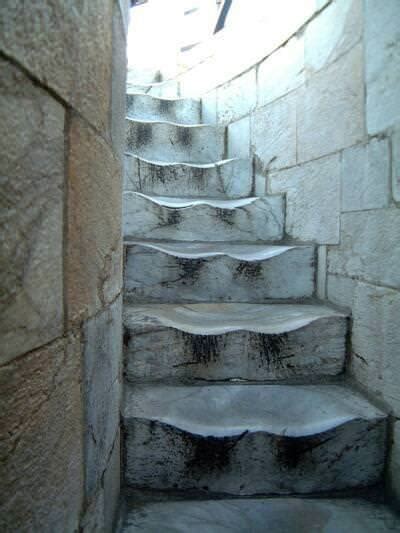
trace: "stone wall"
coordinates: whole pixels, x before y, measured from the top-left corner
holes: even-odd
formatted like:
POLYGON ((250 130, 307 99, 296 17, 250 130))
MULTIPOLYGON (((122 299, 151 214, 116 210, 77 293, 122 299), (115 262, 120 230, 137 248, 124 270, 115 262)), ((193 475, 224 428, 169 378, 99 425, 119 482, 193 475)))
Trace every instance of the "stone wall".
POLYGON ((124 0, 100 0, 93 2, 40 0, 28 3, 3 0, 0 7, 0 127, 1 192, 1 276, 0 323, 1 338, 0 373, 0 480, 0 531, 110 531, 115 514, 119 491, 119 411, 121 376, 121 195, 122 153, 124 148, 125 60, 128 2, 124 0))
MULTIPOLYGON (((228 125, 228 156, 252 157, 254 170, 254 190, 257 194, 286 193, 286 230, 288 238, 318 243, 318 296, 351 309, 353 318, 348 373, 374 397, 384 402, 392 414, 391 451, 388 463, 388 493, 400 501, 400 304, 400 51, 400 2, 396 0, 333 0, 319 3, 319 7, 303 26, 272 53, 239 75, 209 91, 203 99, 203 119, 210 122, 222 122, 228 125)), ((182 87, 193 87, 197 76, 213 75, 204 62, 198 73, 186 74, 182 87)))

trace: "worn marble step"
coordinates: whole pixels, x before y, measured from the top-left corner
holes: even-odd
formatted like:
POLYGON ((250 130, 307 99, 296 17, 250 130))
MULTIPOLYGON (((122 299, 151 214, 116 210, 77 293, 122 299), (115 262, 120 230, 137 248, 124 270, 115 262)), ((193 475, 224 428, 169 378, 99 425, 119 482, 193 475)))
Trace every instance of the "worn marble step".
POLYGON ((341 385, 222 385, 200 386, 145 385, 126 386, 123 420, 125 435, 125 480, 128 486, 162 490, 171 489, 185 490, 196 489, 211 493, 226 493, 240 495, 267 494, 305 494, 369 486, 378 483, 382 477, 385 461, 386 415, 360 395, 341 385))
POLYGON ((135 303, 158 302, 263 302, 268 299, 299 299, 313 296, 314 288, 314 246, 274 246, 262 244, 246 244, 202 242, 198 243, 182 242, 156 242, 127 240, 126 248, 125 279, 124 283, 126 299, 135 303))
POLYGON ((345 315, 326 306, 298 304, 243 304, 226 303, 222 304, 165 304, 125 305, 124 322, 126 376, 128 380, 158 380, 173 378, 184 380, 189 379, 221 380, 225 379, 270 380, 304 376, 330 376, 340 374, 344 367, 347 320, 345 315))
POLYGON ((126 119, 127 139, 127 151, 142 158, 157 161, 187 163, 210 163, 224 159, 224 128, 204 124, 190 125, 183 125, 170 122, 156 121, 149 121, 126 119))
POLYGON ((273 195, 262 197, 253 197, 228 200, 224 199, 188 197, 184 198, 148 195, 137 192, 126 191, 123 196, 124 224, 124 235, 128 237, 189 241, 243 241, 247 242, 264 241, 276 241, 282 239, 284 228, 284 204, 282 195, 273 195))
POLYGON ((236 499, 193 501, 168 501, 140 503, 128 502, 127 511, 122 522, 121 533, 132 533, 136 532, 157 533, 164 531, 167 523, 169 533, 284 533, 388 533, 400 530, 400 518, 384 505, 358 499, 321 499, 281 497, 266 499, 236 499))
POLYGON ((160 120, 169 121, 181 124, 199 124, 201 121, 201 101, 194 99, 172 98, 162 98, 156 97, 146 94, 128 94, 126 99, 127 105, 126 113, 128 118, 142 120, 160 120))
POLYGON ((130 154, 125 154, 124 185, 124 190, 137 191, 147 194, 162 195, 182 195, 204 197, 211 196, 215 198, 237 198, 250 196, 252 188, 252 172, 250 159, 234 159, 224 160, 214 163, 193 165, 189 164, 148 161, 130 154))

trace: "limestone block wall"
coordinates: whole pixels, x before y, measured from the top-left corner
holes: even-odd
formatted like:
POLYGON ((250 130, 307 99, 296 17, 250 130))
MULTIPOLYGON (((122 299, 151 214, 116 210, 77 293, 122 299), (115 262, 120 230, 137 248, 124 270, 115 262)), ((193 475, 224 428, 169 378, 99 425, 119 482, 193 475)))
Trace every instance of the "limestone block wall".
POLYGON ((126 46, 128 2, 124 0, 18 2, 3 0, 0 6, 0 109, 1 211, 0 384, 0 531, 110 531, 115 514, 119 491, 119 410, 121 379, 121 184, 124 137, 126 46))
MULTIPOLYGON (((389 493, 400 502, 400 238, 400 2, 396 0, 333 0, 322 3, 294 33, 263 59, 224 83, 216 82, 203 98, 203 117, 205 121, 225 123, 228 127, 228 156, 252 157, 255 193, 286 193, 286 230, 288 238, 318 243, 318 297, 352 309, 351 353, 348 368, 350 375, 374 397, 383 401, 393 415, 387 476, 389 493)), ((186 73, 181 90, 195 85, 196 75, 213 80, 212 71, 203 62, 198 75, 186 73)))

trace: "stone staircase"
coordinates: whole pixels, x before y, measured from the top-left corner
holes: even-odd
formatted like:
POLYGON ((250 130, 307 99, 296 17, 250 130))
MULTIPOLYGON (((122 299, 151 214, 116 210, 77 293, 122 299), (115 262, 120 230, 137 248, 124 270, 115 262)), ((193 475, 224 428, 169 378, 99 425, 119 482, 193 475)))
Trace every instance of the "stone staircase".
POLYGON ((125 392, 123 414, 125 486, 136 494, 136 500, 129 502, 122 531, 164 531, 167 522, 173 531, 347 531, 351 529, 331 529, 335 512, 354 531, 387 531, 395 518, 379 505, 352 499, 312 500, 310 496, 371 487, 381 483, 385 461, 386 415, 344 381, 348 319, 345 313, 315 298, 316 256, 314 244, 291 242, 285 237, 285 207, 283 196, 253 196, 251 161, 226 158, 227 139, 224 128, 201 124, 201 101, 158 97, 144 90, 127 96, 127 146, 124 201, 125 269, 125 392), (270 500, 231 500, 231 498, 255 496, 281 496, 270 500), (151 494, 147 502, 136 503, 139 493, 151 494), (288 498, 284 495, 303 495, 304 499, 288 498), (192 501, 174 501, 187 495, 192 501))

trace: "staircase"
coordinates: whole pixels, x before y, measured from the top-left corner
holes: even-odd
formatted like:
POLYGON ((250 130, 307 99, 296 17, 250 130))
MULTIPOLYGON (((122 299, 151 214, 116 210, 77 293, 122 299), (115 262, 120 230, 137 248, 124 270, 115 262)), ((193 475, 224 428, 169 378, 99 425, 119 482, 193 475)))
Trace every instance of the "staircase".
POLYGON ((197 531, 269 531, 273 532, 354 531, 389 531, 395 519, 382 505, 354 498, 354 491, 380 484, 385 463, 386 415, 344 381, 348 320, 346 313, 315 299, 316 251, 312 243, 290 242, 285 234, 285 199, 281 196, 253 196, 252 163, 241 159, 226 159, 227 138, 225 128, 201 124, 200 100, 161 98, 142 91, 127 95, 127 146, 124 201, 125 275, 125 388, 123 413, 124 451, 124 476, 128 497, 122 531, 197 531), (340 493, 352 498, 311 498, 317 495, 340 493), (338 519, 345 529, 336 529, 338 519))

